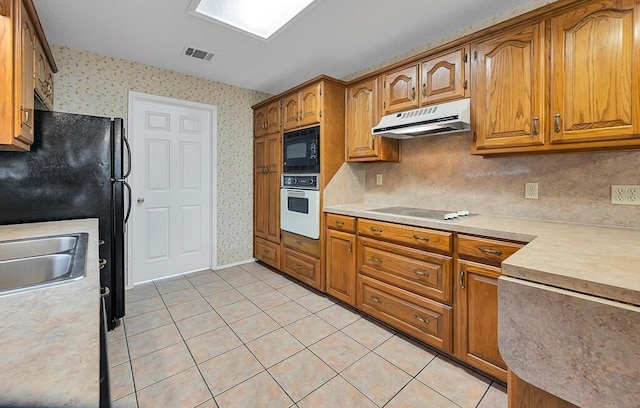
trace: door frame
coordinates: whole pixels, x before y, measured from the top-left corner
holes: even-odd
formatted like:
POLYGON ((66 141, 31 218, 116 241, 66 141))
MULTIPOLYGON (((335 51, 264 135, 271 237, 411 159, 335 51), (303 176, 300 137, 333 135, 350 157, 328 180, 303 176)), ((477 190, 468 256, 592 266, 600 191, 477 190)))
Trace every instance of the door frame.
MULTIPOLYGON (((210 173, 209 194, 209 210, 210 222, 209 229, 210 245, 209 268, 213 270, 217 267, 217 149, 217 106, 213 105, 144 93, 129 90, 128 94, 127 123, 127 133, 131 146, 134 146, 133 140, 137 137, 134 133, 134 123, 135 101, 142 101, 177 105, 211 111, 210 133, 210 149, 208 157, 210 173)), ((126 258, 125 280, 127 289, 133 288, 133 278, 129 271, 133 269, 133 257, 127 255, 133 253, 133 239, 136 233, 128 228, 133 222, 135 215, 132 208, 130 220, 125 229, 125 236, 127 253, 126 258)), ((133 173, 128 179, 132 189, 133 196, 138 186, 133 173)), ((132 206, 134 205, 132 196, 132 206)))

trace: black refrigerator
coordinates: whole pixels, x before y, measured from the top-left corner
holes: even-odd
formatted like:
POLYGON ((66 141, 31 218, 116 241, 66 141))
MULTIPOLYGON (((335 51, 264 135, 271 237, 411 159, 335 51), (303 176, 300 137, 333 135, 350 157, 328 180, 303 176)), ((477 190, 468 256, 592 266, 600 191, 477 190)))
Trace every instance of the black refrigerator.
POLYGON ((129 174, 131 161, 129 144, 126 139, 122 119, 117 119, 53 112, 36 111, 35 116, 34 136, 35 140, 30 152, 0 152, 0 224, 9 224, 87 218, 99 218, 99 255, 102 265, 100 280, 102 288, 109 288, 105 303, 108 330, 115 328, 116 320, 125 315, 124 283, 124 230, 131 207, 131 191, 125 179, 129 174), (127 199, 127 207, 125 210, 125 195, 127 199))

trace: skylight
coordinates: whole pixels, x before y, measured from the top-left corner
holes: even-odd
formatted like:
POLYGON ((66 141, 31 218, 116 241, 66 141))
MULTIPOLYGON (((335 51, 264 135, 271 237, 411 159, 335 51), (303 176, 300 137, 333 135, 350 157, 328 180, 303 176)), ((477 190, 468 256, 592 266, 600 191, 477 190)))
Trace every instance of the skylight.
POLYGON ((259 37, 266 40, 283 27, 301 12, 315 0, 198 0, 191 4, 196 4, 194 12, 206 17, 259 37))

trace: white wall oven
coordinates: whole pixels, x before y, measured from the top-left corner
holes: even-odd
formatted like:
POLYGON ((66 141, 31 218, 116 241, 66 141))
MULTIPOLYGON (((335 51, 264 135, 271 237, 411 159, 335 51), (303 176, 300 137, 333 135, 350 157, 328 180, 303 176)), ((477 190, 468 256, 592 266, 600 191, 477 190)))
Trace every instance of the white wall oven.
POLYGON ((281 201, 281 229, 287 231, 314 239, 319 239, 320 233, 320 191, 318 191, 318 175, 314 174, 288 174, 282 176, 281 201))

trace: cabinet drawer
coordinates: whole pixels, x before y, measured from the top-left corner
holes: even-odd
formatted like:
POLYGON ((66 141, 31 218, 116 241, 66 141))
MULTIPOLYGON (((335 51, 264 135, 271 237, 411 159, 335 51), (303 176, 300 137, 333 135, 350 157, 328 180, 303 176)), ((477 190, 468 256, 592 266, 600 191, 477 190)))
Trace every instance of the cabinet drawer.
POLYGON ((503 261, 521 248, 524 244, 515 243, 465 235, 458 235, 457 244, 458 254, 460 258, 470 259, 498 266, 503 261))
POLYGON ((254 253, 256 258, 261 261, 275 268, 280 269, 280 246, 271 242, 258 238, 256 238, 254 245, 254 253))
POLYGON ((393 285, 439 301, 445 303, 452 304, 452 257, 428 253, 423 251, 362 237, 359 240, 358 254, 359 254, 358 268, 360 272, 393 285))
POLYGON ((359 274, 358 279, 358 307, 365 312, 431 345, 450 353, 452 349, 452 308, 442 304, 359 274))
POLYGON ((282 270, 286 273, 299 280, 317 289, 322 290, 321 284, 322 282, 320 270, 320 260, 310 256, 285 247, 283 253, 284 257, 282 270))
POLYGON ((339 230, 346 232, 355 233, 355 226, 356 222, 354 217, 332 214, 327 214, 326 219, 326 223, 327 227, 332 229, 339 230))
POLYGON ((451 239, 452 234, 448 232, 439 231, 417 227, 408 226, 364 219, 358 219, 357 229, 359 235, 363 235, 407 245, 413 246, 419 248, 433 250, 446 253, 451 253, 452 240, 451 239))
POLYGON ((320 257, 320 241, 299 235, 288 232, 282 231, 282 236, 283 244, 287 247, 293 248, 297 250, 316 257, 320 257))

